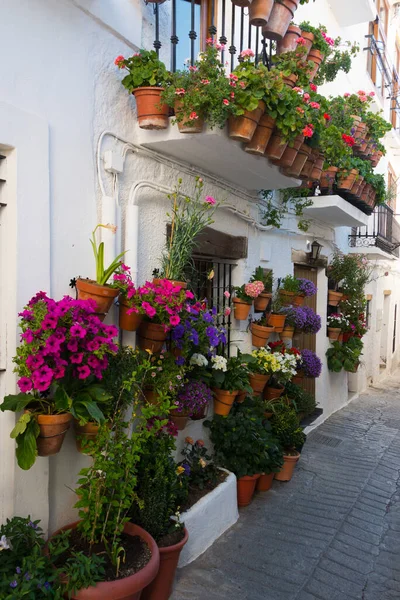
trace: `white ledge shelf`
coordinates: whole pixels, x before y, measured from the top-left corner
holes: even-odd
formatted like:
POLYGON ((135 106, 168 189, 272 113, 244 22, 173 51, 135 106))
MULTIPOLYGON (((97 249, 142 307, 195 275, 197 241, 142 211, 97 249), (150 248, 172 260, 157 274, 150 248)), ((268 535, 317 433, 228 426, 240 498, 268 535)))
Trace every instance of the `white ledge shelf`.
POLYGON ((249 191, 270 190, 298 187, 301 183, 298 179, 288 177, 280 173, 279 168, 269 163, 266 157, 251 155, 245 152, 242 143, 229 139, 226 129, 206 130, 200 134, 180 134, 177 125, 170 124, 167 130, 151 131, 140 129, 137 125, 136 134, 137 143, 143 147, 192 166, 195 169, 206 172, 231 184, 249 191))
POLYGON ((384 260, 390 260, 388 261, 400 260, 396 256, 387 252, 376 246, 371 246, 367 247, 357 247, 349 249, 349 253, 352 253, 364 255, 370 260, 377 260, 375 261, 384 260))
POLYGON ((331 226, 338 227, 359 227, 367 225, 370 216, 368 216, 338 195, 332 195, 328 196, 319 196, 311 198, 313 205, 304 209, 304 214, 308 217, 314 218, 327 223, 331 226))

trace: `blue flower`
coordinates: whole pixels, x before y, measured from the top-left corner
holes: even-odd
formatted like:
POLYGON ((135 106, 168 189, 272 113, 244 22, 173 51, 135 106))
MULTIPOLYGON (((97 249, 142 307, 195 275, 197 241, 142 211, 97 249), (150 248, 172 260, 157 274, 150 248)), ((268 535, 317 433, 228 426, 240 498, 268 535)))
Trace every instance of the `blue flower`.
POLYGON ((180 356, 176 358, 175 363, 179 366, 183 366, 185 363, 185 358, 181 356, 180 356))
POLYGON ((31 521, 29 521, 27 525, 28 526, 34 529, 37 529, 37 524, 36 524, 31 521))
POLYGON ((203 321, 207 323, 211 323, 213 322, 213 318, 211 314, 208 312, 204 312, 202 316, 203 321))
POLYGON ((44 585, 45 589, 48 590, 51 588, 51 584, 49 582, 45 582, 44 585))
POLYGON ((174 341, 179 339, 182 338, 185 332, 185 329, 183 325, 181 323, 174 328, 173 329, 171 334, 174 341))
POLYGON ((31 577, 29 573, 25 573, 24 578, 25 576, 26 581, 28 581, 32 578, 31 577))
POLYGON ((185 470, 185 475, 188 476, 190 475, 191 471, 189 464, 185 463, 182 464, 184 465, 182 465, 185 470))
POLYGON ((21 568, 20 567, 16 567, 16 573, 19 574, 21 573, 21 568))
POLYGON ((18 584, 16 580, 15 580, 11 582, 10 585, 11 588, 16 588, 18 584))

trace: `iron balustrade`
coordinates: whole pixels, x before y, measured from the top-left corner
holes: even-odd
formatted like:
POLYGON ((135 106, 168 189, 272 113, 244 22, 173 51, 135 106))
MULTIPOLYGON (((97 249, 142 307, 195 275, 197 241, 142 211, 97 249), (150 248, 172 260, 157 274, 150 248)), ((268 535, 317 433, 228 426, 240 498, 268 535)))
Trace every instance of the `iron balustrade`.
MULTIPOLYGON (((252 49, 255 55, 255 64, 262 63, 270 69, 273 43, 263 35, 261 28, 249 24, 248 8, 244 8, 233 5, 230 0, 220 0, 216 3, 212 0, 210 14, 211 24, 208 28, 208 36, 226 48, 221 53, 221 60, 232 71, 241 60, 240 55, 243 50, 252 49), (218 23, 220 37, 217 37, 217 28, 214 21, 218 23)), ((193 65, 196 59, 196 49, 201 38, 201 17, 196 19, 196 7, 200 8, 197 0, 171 0, 171 3, 154 4, 154 25, 155 37, 153 45, 158 55, 165 42, 160 40, 160 19, 170 19, 171 25, 170 48, 170 70, 174 72, 183 65, 177 65, 177 52, 180 44, 184 44, 187 49, 186 55, 189 59, 190 64, 193 65), (187 38, 180 39, 179 35, 177 18, 178 14, 178 5, 184 1, 190 4, 190 28, 187 32, 187 38)))
POLYGON ((355 229, 349 237, 349 246, 354 248, 369 247, 377 247, 399 258, 400 234, 400 225, 396 219, 393 211, 388 205, 383 205, 375 208, 368 225, 355 229))

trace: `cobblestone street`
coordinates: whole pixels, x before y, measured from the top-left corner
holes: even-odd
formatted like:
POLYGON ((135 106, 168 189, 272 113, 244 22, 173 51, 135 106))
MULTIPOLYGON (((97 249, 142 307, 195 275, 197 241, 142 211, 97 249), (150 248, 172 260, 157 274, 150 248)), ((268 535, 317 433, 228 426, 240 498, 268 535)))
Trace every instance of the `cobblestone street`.
POLYGON ((292 482, 286 484, 275 482, 270 492, 258 494, 249 508, 241 509, 239 522, 194 563, 179 571, 173 600, 394 600, 400 598, 400 379, 399 373, 382 384, 372 388, 310 433, 292 482))

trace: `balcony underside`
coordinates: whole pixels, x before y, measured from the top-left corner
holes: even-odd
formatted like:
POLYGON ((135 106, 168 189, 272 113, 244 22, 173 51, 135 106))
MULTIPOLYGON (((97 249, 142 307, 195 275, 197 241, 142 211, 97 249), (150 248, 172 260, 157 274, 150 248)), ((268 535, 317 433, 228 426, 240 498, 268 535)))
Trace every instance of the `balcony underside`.
POLYGON ((345 27, 355 25, 362 23, 374 21, 376 17, 376 9, 372 0, 330 0, 329 3, 339 25, 345 27))
POLYGON ((296 179, 285 176, 263 156, 254 156, 245 152, 241 143, 232 140, 227 136, 227 131, 218 129, 210 130, 206 129, 204 133, 198 134, 181 134, 176 125, 170 125, 167 130, 155 131, 150 131, 137 128, 137 142, 143 147, 192 166, 194 170, 204 171, 233 185, 250 191, 283 189, 298 186, 302 183, 296 179))
POLYGON ((334 227, 359 227, 367 225, 369 217, 360 210, 348 202, 338 195, 333 195, 329 196, 319 196, 311 198, 313 205, 304 209, 304 213, 308 217, 314 218, 327 223, 334 227))

